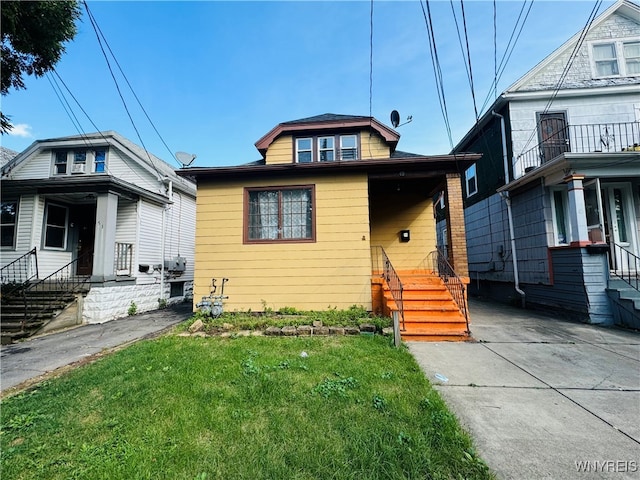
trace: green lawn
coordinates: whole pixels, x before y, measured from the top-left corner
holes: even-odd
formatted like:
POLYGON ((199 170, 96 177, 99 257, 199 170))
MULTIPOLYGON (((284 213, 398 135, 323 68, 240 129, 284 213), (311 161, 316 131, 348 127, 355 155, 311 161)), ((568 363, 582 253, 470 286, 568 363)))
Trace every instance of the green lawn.
POLYGON ((377 336, 268 338, 264 337, 204 338, 169 336, 150 341, 143 341, 2 402, 1 417, 1 478, 6 479, 321 479, 427 479, 492 478, 486 466, 475 455, 469 440, 405 348, 394 349, 388 338, 377 336))

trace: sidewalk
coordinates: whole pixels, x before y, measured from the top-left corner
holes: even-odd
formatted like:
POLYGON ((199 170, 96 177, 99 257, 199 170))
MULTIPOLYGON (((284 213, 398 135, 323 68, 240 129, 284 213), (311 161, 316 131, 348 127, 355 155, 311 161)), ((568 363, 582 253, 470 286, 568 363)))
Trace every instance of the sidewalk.
POLYGON ((539 313, 471 299, 470 304, 472 335, 476 341, 467 343, 407 343, 410 350, 427 376, 474 439, 480 455, 500 479, 543 479, 640 478, 640 334, 615 328, 605 328, 566 321, 539 313))
POLYGON ((35 382, 57 369, 86 360, 106 350, 138 340, 155 336, 188 318, 192 315, 190 303, 181 303, 162 310, 158 310, 99 324, 84 325, 60 332, 31 338, 23 342, 0 346, 0 388, 2 392, 26 382, 35 382))

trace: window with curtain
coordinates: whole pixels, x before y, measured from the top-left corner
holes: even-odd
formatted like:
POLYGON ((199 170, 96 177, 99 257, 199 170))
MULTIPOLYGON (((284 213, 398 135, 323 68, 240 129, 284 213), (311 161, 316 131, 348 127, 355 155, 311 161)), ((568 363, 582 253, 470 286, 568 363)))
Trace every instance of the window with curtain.
POLYGON ((313 210, 314 190, 312 186, 279 187, 264 189, 247 189, 245 197, 246 201, 245 210, 247 217, 245 233, 245 243, 256 243, 290 241, 311 241, 315 239, 313 210))
POLYGON ((48 204, 46 209, 45 226, 45 237, 44 248, 61 249, 66 249, 68 218, 68 208, 61 206, 52 204, 48 204))

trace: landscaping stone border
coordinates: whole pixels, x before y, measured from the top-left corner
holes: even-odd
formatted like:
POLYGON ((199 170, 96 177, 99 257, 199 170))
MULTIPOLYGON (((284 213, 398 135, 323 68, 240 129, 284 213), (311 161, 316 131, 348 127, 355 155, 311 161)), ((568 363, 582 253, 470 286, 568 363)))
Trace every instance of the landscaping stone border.
MULTIPOLYGON (((327 327, 316 321, 313 325, 289 326, 280 327, 270 326, 263 330, 233 330, 234 326, 230 324, 224 324, 222 328, 210 333, 204 331, 205 325, 201 320, 197 320, 189 327, 187 332, 183 332, 178 336, 197 336, 201 337, 214 336, 224 337, 243 336, 340 336, 371 335, 376 334, 376 326, 372 324, 364 323, 357 326, 335 326, 327 327)), ((393 328, 387 327, 382 330, 382 335, 387 336, 393 336, 393 328)))

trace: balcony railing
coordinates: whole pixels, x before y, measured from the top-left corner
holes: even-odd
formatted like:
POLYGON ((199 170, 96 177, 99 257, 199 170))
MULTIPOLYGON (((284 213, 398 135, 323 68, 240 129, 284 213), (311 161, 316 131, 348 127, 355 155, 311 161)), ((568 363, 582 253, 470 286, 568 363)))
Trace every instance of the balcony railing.
POLYGON ((553 133, 535 147, 517 156, 516 162, 524 172, 542 165, 558 157, 566 152, 577 153, 608 152, 616 152, 640 150, 640 122, 590 124, 580 125, 569 125, 553 133))

